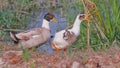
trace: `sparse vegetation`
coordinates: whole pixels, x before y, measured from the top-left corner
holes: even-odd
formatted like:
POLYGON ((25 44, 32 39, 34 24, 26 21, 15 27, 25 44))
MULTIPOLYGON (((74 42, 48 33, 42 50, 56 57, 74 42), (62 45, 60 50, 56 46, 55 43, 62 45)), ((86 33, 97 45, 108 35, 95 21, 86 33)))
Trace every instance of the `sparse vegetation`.
MULTIPOLYGON (((68 23, 71 25, 73 24, 75 18, 78 13, 86 13, 85 9, 81 1, 81 0, 70 1, 68 0, 63 0, 56 2, 57 6, 55 6, 55 9, 51 8, 52 6, 48 5, 49 0, 45 0, 41 4, 42 0, 0 0, 0 40, 10 39, 9 38, 9 30, 13 30, 17 29, 17 31, 24 30, 25 30, 31 20, 36 20, 39 14, 43 9, 47 9, 52 10, 55 12, 57 12, 61 13, 63 17, 67 18, 68 23), (47 2, 44 2, 45 1, 47 2)), ((119 51, 120 43, 120 0, 90 0, 93 1, 97 8, 97 10, 92 10, 93 19, 91 16, 90 28, 91 26, 90 33, 90 42, 91 48, 95 51, 100 51, 102 50, 107 51, 105 50, 110 49, 113 47, 117 48, 116 51, 119 51), (105 37, 102 36, 100 31, 99 30, 96 26, 95 23, 98 23, 99 27, 102 31, 104 33, 102 33, 105 37), (103 23, 104 21, 104 25, 103 23), (96 20, 98 21, 95 21, 96 20)), ((80 28, 81 32, 80 33, 80 38, 76 44, 69 49, 73 50, 78 51, 80 50, 83 51, 87 49, 87 23, 85 22, 83 22, 80 28)), ((24 61, 29 61, 32 53, 28 51, 26 51, 22 56, 24 61)), ((0 58, 2 55, 2 51, 6 50, 5 46, 3 46, 7 44, 2 44, 0 41, 0 58)), ((81 58, 82 64, 86 64, 88 56, 82 56, 82 60, 81 58)), ((36 63, 32 62, 30 66, 32 68, 34 68, 36 63)), ((60 62, 58 61, 62 59, 57 57, 57 62, 60 62)), ((74 56, 74 54, 72 53, 73 55, 71 56, 74 56)), ((112 51, 111 49, 110 51, 112 51)), ((51 1, 53 0, 50 0, 51 1)))

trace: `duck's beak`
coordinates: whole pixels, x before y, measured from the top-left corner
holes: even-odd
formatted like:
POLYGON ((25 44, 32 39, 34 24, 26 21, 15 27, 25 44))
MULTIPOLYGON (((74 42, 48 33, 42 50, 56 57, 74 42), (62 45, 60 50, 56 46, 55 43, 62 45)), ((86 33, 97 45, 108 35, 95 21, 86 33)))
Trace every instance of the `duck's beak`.
POLYGON ((86 16, 85 19, 87 22, 90 22, 90 18, 89 20, 88 16, 86 16))
POLYGON ((51 22, 58 23, 57 17, 56 19, 55 17, 51 20, 53 21, 51 22))

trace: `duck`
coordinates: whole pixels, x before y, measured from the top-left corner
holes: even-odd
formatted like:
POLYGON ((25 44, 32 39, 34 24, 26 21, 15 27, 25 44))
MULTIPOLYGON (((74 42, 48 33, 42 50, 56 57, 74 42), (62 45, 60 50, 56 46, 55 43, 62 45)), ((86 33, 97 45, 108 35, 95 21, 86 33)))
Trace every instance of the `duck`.
POLYGON ((89 21, 89 19, 87 15, 85 14, 78 14, 76 18, 72 27, 72 28, 66 30, 66 29, 60 31, 55 34, 53 40, 51 44, 53 49, 56 50, 57 53, 60 53, 60 50, 63 50, 64 52, 64 56, 66 56, 66 52, 67 48, 71 46, 76 42, 77 42, 78 38, 79 40, 80 30, 80 25, 83 20, 89 21))
POLYGON ((37 47, 45 43, 50 39, 51 33, 49 23, 52 22, 57 23, 58 21, 54 14, 49 12, 46 14, 45 14, 41 28, 34 28, 30 30, 18 33, 15 34, 14 32, 10 32, 10 36, 16 45, 17 44, 19 47, 31 49, 32 48, 37 47))

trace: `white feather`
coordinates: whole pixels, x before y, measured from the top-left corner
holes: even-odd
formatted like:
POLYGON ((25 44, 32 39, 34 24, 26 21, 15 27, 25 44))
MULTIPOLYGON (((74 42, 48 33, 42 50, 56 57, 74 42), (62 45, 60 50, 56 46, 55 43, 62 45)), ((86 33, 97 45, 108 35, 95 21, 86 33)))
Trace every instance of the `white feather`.
POLYGON ((69 44, 63 39, 63 33, 66 31, 64 30, 61 31, 56 33, 54 38, 53 41, 56 45, 59 45, 55 47, 59 48, 63 48, 67 45, 69 44), (64 47, 64 45, 65 45, 65 46, 64 47))
POLYGON ((50 29, 49 22, 47 20, 43 19, 42 27, 49 29, 50 29))

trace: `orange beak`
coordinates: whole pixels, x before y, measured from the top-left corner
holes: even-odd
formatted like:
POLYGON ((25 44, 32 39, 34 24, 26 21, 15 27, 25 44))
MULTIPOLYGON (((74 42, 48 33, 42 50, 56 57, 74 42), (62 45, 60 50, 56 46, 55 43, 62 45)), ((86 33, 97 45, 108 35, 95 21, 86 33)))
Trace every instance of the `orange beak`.
POLYGON ((55 23, 58 23, 57 17, 56 19, 55 17, 51 20, 55 23))
POLYGON ((88 17, 88 16, 86 16, 85 19, 89 24, 90 20, 88 17))

